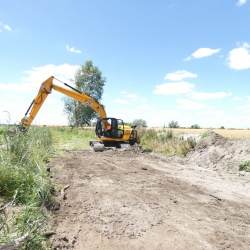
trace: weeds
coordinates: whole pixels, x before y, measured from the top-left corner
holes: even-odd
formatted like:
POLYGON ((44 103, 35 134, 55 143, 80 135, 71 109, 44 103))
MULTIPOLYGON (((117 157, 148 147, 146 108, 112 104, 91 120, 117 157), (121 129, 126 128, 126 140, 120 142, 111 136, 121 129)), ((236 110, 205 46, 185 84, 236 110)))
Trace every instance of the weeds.
POLYGON ((240 171, 245 171, 250 172, 250 161, 247 161, 245 162, 241 164, 240 163, 239 170, 240 171))
POLYGON ((161 153, 167 156, 176 155, 181 156, 185 156, 191 149, 195 147, 196 143, 196 141, 192 139, 186 140, 182 140, 175 137, 172 130, 164 130, 158 131, 151 129, 147 130, 142 128, 143 129, 139 129, 138 134, 139 136, 138 141, 139 141, 142 148, 147 151, 152 152, 152 151, 156 152, 161 153))
POLYGON ((0 221, 3 226, 0 229, 0 242, 9 242, 28 233, 28 240, 24 242, 25 249, 42 249, 41 244, 44 239, 41 234, 45 227, 46 217, 43 208, 52 202, 51 189, 51 184, 46 172, 46 163, 50 156, 50 152, 52 141, 51 133, 47 128, 31 127, 27 134, 20 133, 14 134, 9 138, 7 147, 1 147, 0 152, 0 196, 3 200, 5 204, 9 204, 10 210, 15 208, 20 207, 19 211, 15 213, 0 212, 0 221))
POLYGON ((0 127, 0 145, 2 145, 0 149, 0 199, 0 244, 4 242, 11 242, 15 239, 28 235, 21 249, 45 249, 45 238, 43 235, 45 231, 47 222, 46 211, 45 207, 49 208, 53 206, 53 199, 51 194, 52 186, 48 177, 47 164, 51 156, 52 151, 57 152, 67 149, 83 149, 89 147, 89 140, 95 138, 93 129, 71 129, 66 127, 54 128, 41 127, 31 126, 28 133, 10 133, 8 139, 7 145, 4 140, 4 133, 10 127, 0 127), (1 209, 1 207, 7 207, 7 209, 1 209))

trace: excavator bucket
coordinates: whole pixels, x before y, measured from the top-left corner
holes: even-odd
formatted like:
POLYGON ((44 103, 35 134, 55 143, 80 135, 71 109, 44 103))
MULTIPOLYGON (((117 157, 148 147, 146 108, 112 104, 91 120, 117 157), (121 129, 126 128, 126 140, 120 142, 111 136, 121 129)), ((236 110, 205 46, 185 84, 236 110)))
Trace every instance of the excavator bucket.
POLYGON ((103 152, 105 149, 105 147, 103 143, 99 141, 90 141, 89 144, 91 149, 92 149, 96 152, 103 152))

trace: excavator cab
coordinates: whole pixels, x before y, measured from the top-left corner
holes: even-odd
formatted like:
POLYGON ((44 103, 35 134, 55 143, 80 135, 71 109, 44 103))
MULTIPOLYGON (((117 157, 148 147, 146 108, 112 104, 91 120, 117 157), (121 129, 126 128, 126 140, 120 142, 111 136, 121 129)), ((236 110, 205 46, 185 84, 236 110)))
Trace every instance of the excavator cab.
POLYGON ((99 151, 103 151, 105 147, 110 148, 122 148, 131 146, 135 144, 137 140, 137 133, 136 126, 132 126, 124 125, 123 120, 114 118, 110 118, 106 117, 108 118, 99 118, 97 121, 95 132, 97 137, 98 137, 98 141, 90 141, 90 145, 96 152, 99 151))
POLYGON ((99 118, 96 125, 96 133, 97 137, 101 139, 101 138, 106 139, 104 138, 109 138, 121 140, 123 138, 124 132, 124 125, 123 120, 114 118, 99 118))

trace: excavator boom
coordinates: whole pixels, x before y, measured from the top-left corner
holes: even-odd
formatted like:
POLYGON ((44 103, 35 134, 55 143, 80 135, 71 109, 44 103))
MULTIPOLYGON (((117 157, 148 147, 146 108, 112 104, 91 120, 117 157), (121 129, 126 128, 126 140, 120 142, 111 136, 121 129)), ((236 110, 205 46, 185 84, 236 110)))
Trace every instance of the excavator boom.
POLYGON ((37 95, 32 102, 29 108, 25 114, 25 117, 21 120, 20 125, 25 127, 27 130, 35 118, 40 109, 47 97, 52 91, 53 89, 74 99, 94 109, 99 116, 104 118, 107 117, 106 112, 103 106, 98 102, 91 97, 77 90, 65 83, 64 84, 74 90, 71 90, 67 89, 54 84, 53 83, 54 76, 51 76, 41 84, 40 88, 37 95), (30 110, 29 116, 27 116, 27 115, 30 110))

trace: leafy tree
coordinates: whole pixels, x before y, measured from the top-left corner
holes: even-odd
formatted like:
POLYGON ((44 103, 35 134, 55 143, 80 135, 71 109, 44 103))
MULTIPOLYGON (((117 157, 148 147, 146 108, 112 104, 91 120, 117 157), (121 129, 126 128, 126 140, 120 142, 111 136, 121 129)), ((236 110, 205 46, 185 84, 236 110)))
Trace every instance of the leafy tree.
POLYGON ((195 129, 200 129, 200 126, 197 124, 195 124, 190 126, 192 127, 190 128, 195 129))
MULTIPOLYGON (((96 101, 100 102, 103 92, 103 88, 105 84, 106 78, 102 76, 102 72, 100 71, 98 67, 94 66, 92 61, 89 60, 84 63, 86 64, 79 67, 76 72, 74 81, 75 85, 75 88, 96 100, 96 101)), ((68 121, 69 125, 78 127, 85 125, 91 125, 91 121, 99 115, 91 108, 73 99, 68 97, 64 97, 64 111, 68 117, 68 121)))
POLYGON ((180 126, 177 121, 172 120, 172 121, 168 123, 168 127, 171 128, 179 128, 180 126))
POLYGON ((135 125, 138 126, 147 127, 147 122, 145 120, 141 119, 135 119, 132 124, 134 127, 135 125))

